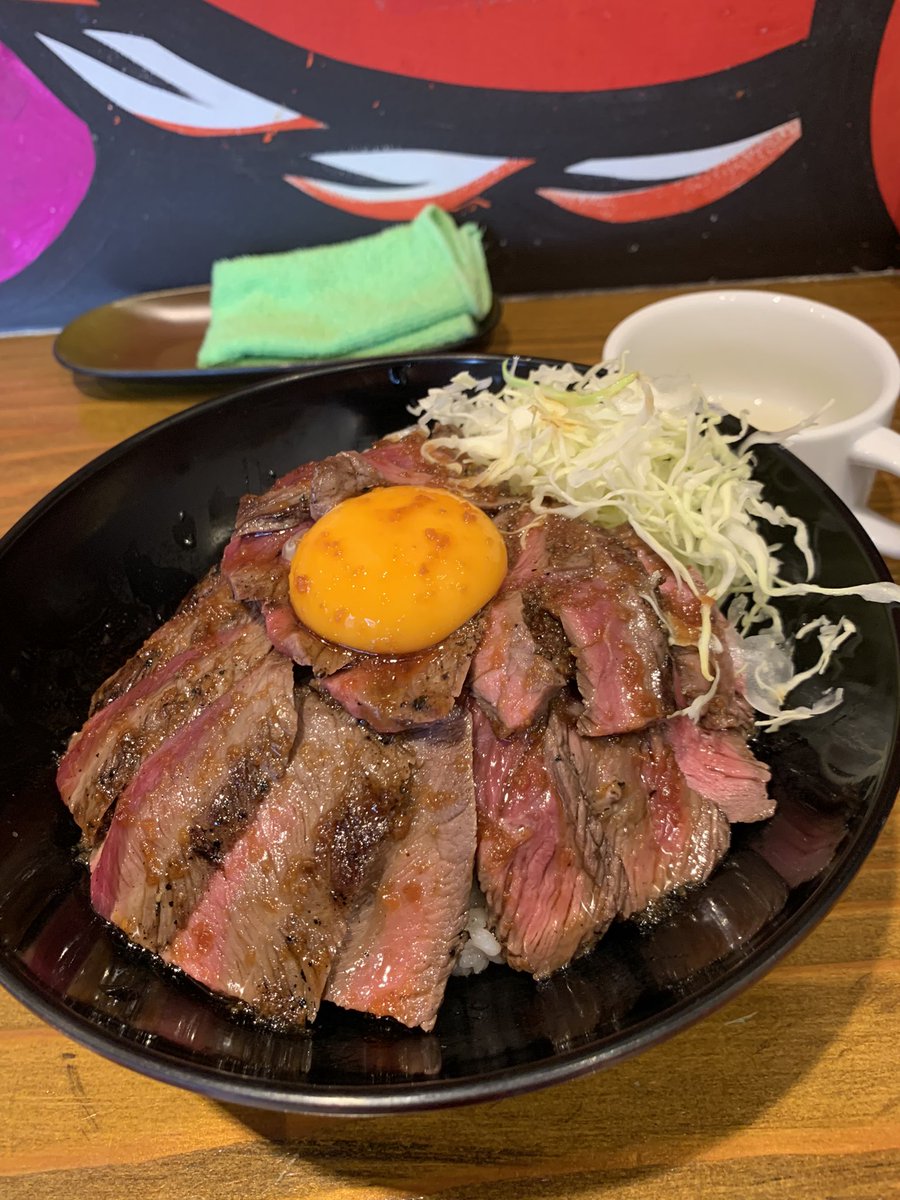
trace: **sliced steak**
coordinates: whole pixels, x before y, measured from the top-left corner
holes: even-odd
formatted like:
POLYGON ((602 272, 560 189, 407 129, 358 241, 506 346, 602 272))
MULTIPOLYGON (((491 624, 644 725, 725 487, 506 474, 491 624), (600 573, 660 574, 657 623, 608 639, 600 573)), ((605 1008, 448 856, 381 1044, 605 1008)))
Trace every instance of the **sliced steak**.
POLYGON ((311 482, 309 508, 312 519, 317 520, 342 501, 354 497, 382 484, 384 480, 365 455, 348 450, 315 463, 311 482))
POLYGON ((135 654, 97 689, 91 700, 90 716, 126 692, 142 679, 157 670, 177 655, 229 626, 252 621, 252 614, 236 601, 226 580, 221 578, 218 568, 213 568, 190 591, 172 617, 149 636, 135 654))
POLYGON ((570 818, 583 840, 614 854, 624 871, 627 888, 620 912, 626 917, 642 911, 655 900, 683 886, 703 882, 729 847, 729 823, 716 804, 693 791, 682 776, 671 748, 657 727, 641 734, 593 738, 581 737, 570 715, 558 709, 551 714, 547 738, 553 749, 550 760, 553 777, 570 811, 570 818))
POLYGON ((554 582, 544 586, 543 595, 545 606, 559 618, 575 654, 577 686, 586 705, 578 720, 580 730, 591 737, 641 730, 671 712, 674 703, 668 685, 668 652, 664 632, 654 612, 634 586, 595 577, 583 580, 554 582))
POLYGON ((276 480, 272 487, 260 494, 248 494, 241 498, 235 522, 234 533, 238 536, 281 532, 299 526, 310 519, 310 488, 316 463, 308 461, 276 480))
POLYGON ((520 507, 522 501, 509 495, 505 487, 481 487, 474 482, 482 469, 467 460, 461 460, 448 448, 434 445, 421 430, 413 430, 398 438, 388 437, 377 442, 362 454, 367 463, 376 470, 385 485, 411 485, 441 488, 451 491, 488 512, 500 511, 508 506, 520 507), (427 454, 422 454, 427 444, 427 454))
POLYGON ((745 696, 742 675, 735 665, 738 661, 739 635, 718 607, 714 607, 712 614, 712 633, 717 638, 719 647, 715 652, 715 659, 719 672, 719 681, 715 695, 701 717, 701 724, 711 729, 727 730, 734 729, 748 736, 754 728, 754 711, 745 696))
POLYGON ((362 656, 356 652, 327 641, 315 634, 300 622, 289 603, 278 605, 263 605, 266 631, 274 647, 295 661, 298 665, 311 667, 315 675, 328 675, 360 660, 362 656))
POLYGON ((293 697, 293 666, 284 656, 271 652, 192 722, 164 742, 145 762, 120 798, 106 838, 92 863, 91 896, 94 908, 142 946, 160 953, 186 921, 216 868, 253 815, 264 794, 284 772, 298 726, 293 697))
POLYGON ((288 603, 288 568, 297 539, 311 526, 311 490, 318 463, 309 461, 280 478, 265 493, 245 495, 240 501, 233 534, 223 554, 222 571, 231 584, 236 598, 257 603, 288 603))
POLYGON ((225 859, 185 926, 176 936, 165 957, 211 989, 248 1003, 261 1015, 281 1023, 302 1024, 314 1020, 335 957, 346 936, 349 913, 376 883, 389 841, 407 817, 413 758, 401 740, 385 743, 368 732, 337 705, 306 689, 302 694, 298 742, 285 775, 271 787, 248 828, 225 859))
POLYGON ((565 684, 566 676, 547 658, 542 655, 525 617, 522 591, 503 593, 487 607, 485 631, 471 664, 468 687, 490 719, 498 736, 507 737, 515 731, 528 728, 546 714, 551 699, 565 684))
POLYGON ((540 517, 527 505, 520 501, 517 505, 506 508, 493 518, 496 526, 503 535, 506 543, 509 567, 504 584, 504 590, 526 590, 528 585, 539 582, 550 568, 548 544, 548 517, 540 517))
POLYGON ((394 659, 375 655, 360 656, 356 663, 316 681, 316 686, 333 697, 353 715, 380 732, 393 733, 442 720, 451 714, 466 678, 472 657, 478 645, 483 625, 482 619, 476 615, 442 642, 428 650, 394 659))
POLYGON ((226 546, 222 559, 222 571, 237 599, 258 604, 289 604, 288 580, 290 557, 285 555, 286 547, 310 527, 310 522, 277 533, 234 535, 226 546))
POLYGON ((352 924, 349 936, 341 951, 324 997, 343 1007, 394 1018, 409 1027, 433 1028, 465 923, 473 875, 476 834, 476 821, 472 761, 472 733, 469 715, 460 715, 451 720, 402 738, 415 757, 407 831, 390 845, 383 874, 374 892, 352 924))
POLYGON ((506 538, 511 565, 503 591, 522 591, 524 615, 538 651, 564 675, 569 674, 568 654, 559 633, 560 629, 574 656, 578 686, 585 703, 579 726, 586 735, 598 736, 641 729, 671 712, 674 707, 666 632, 647 597, 653 586, 633 550, 615 535, 581 520, 572 520, 553 513, 539 517, 522 505, 502 513, 495 521, 506 538))
MULTIPOLYGON (((714 607, 711 614, 712 632, 716 640, 711 657, 718 677, 713 694, 700 715, 700 725, 712 730, 734 730, 744 737, 752 731, 754 723, 754 711, 743 694, 742 686, 736 672, 730 646, 735 634, 720 611, 714 607)), ((679 708, 686 708, 695 700, 710 691, 710 681, 703 676, 700 654, 696 645, 672 647, 673 675, 676 703, 679 708)))
POLYGON ((768 795, 767 786, 771 776, 769 768, 754 756, 742 734, 734 730, 711 730, 695 725, 687 716, 676 716, 664 724, 665 734, 674 751, 678 765, 690 787, 719 806, 731 822, 755 822, 772 816, 776 807, 774 799, 768 795))
MULTIPOLYGON (((657 600, 669 626, 675 699, 678 709, 685 708, 709 692, 712 681, 704 677, 698 643, 702 633, 704 583, 698 572, 692 572, 697 591, 675 575, 661 557, 642 541, 630 526, 620 526, 615 533, 632 548, 654 583, 657 600)), ((703 726, 712 729, 737 729, 746 734, 753 729, 753 711, 743 695, 743 689, 735 668, 732 649, 737 636, 718 607, 707 597, 705 602, 710 604, 710 621, 715 641, 711 657, 718 679, 713 695, 706 705, 700 719, 703 726)))
POLYGON ((61 796, 84 833, 86 845, 93 846, 118 798, 148 758, 165 740, 196 718, 211 703, 226 692, 269 652, 269 641, 261 624, 244 623, 223 628, 205 641, 182 651, 97 712, 72 739, 59 765, 56 780, 61 796))
POLYGON ((580 837, 549 770, 544 732, 536 729, 509 739, 498 739, 485 715, 473 704, 476 800, 478 820, 477 877, 488 907, 489 923, 511 966, 544 979, 594 944, 615 917, 624 897, 624 875, 619 860, 602 845, 580 837))

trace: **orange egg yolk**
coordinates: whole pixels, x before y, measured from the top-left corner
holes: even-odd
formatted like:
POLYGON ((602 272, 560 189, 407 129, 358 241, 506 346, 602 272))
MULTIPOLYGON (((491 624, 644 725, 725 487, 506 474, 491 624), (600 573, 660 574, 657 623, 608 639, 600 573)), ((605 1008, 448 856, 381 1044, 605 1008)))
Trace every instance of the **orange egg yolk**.
POLYGON ((384 654, 406 654, 435 645, 469 619, 497 592, 507 571, 507 554, 502 536, 481 509, 447 491, 429 487, 397 486, 378 488, 338 504, 314 524, 300 540, 292 560, 289 574, 290 600, 299 620, 322 638, 360 651, 384 654))

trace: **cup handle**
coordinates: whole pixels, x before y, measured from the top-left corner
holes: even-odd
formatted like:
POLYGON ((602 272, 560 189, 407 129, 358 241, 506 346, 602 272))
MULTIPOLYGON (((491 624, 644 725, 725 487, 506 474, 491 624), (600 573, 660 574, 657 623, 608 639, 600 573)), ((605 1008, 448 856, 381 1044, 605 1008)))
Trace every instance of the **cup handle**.
MULTIPOLYGON (((862 435, 850 448, 849 457, 854 463, 874 469, 882 470, 900 477, 900 434, 885 428, 875 428, 862 435)), ((885 517, 878 514, 867 508, 853 511, 855 515, 880 551, 888 556, 900 559, 900 525, 885 517)))

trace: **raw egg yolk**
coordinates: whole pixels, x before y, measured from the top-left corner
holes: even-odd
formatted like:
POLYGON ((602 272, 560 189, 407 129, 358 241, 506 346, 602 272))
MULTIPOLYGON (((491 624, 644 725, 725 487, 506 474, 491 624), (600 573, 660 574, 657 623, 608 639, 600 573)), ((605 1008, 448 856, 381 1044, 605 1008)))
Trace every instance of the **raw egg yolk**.
POLYGON ((482 510, 449 492, 429 487, 398 486, 379 488, 336 505, 301 537, 292 560, 289 575, 290 601, 301 622, 324 639, 356 650, 384 654, 404 654, 434 646, 476 613, 498 590, 507 571, 507 554, 502 536, 482 510))

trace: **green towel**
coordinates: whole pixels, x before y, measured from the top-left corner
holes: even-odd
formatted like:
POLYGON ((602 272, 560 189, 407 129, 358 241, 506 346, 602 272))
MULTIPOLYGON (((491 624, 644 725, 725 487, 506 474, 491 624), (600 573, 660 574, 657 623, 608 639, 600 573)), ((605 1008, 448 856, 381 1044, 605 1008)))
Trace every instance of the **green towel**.
POLYGON ((412 352, 450 344, 471 337, 492 304, 491 288, 479 230, 471 223, 458 227, 446 213, 430 204, 411 223, 396 225, 376 234, 340 244, 217 261, 212 268, 211 320, 197 358, 198 366, 209 367, 249 360, 320 359, 412 352))

